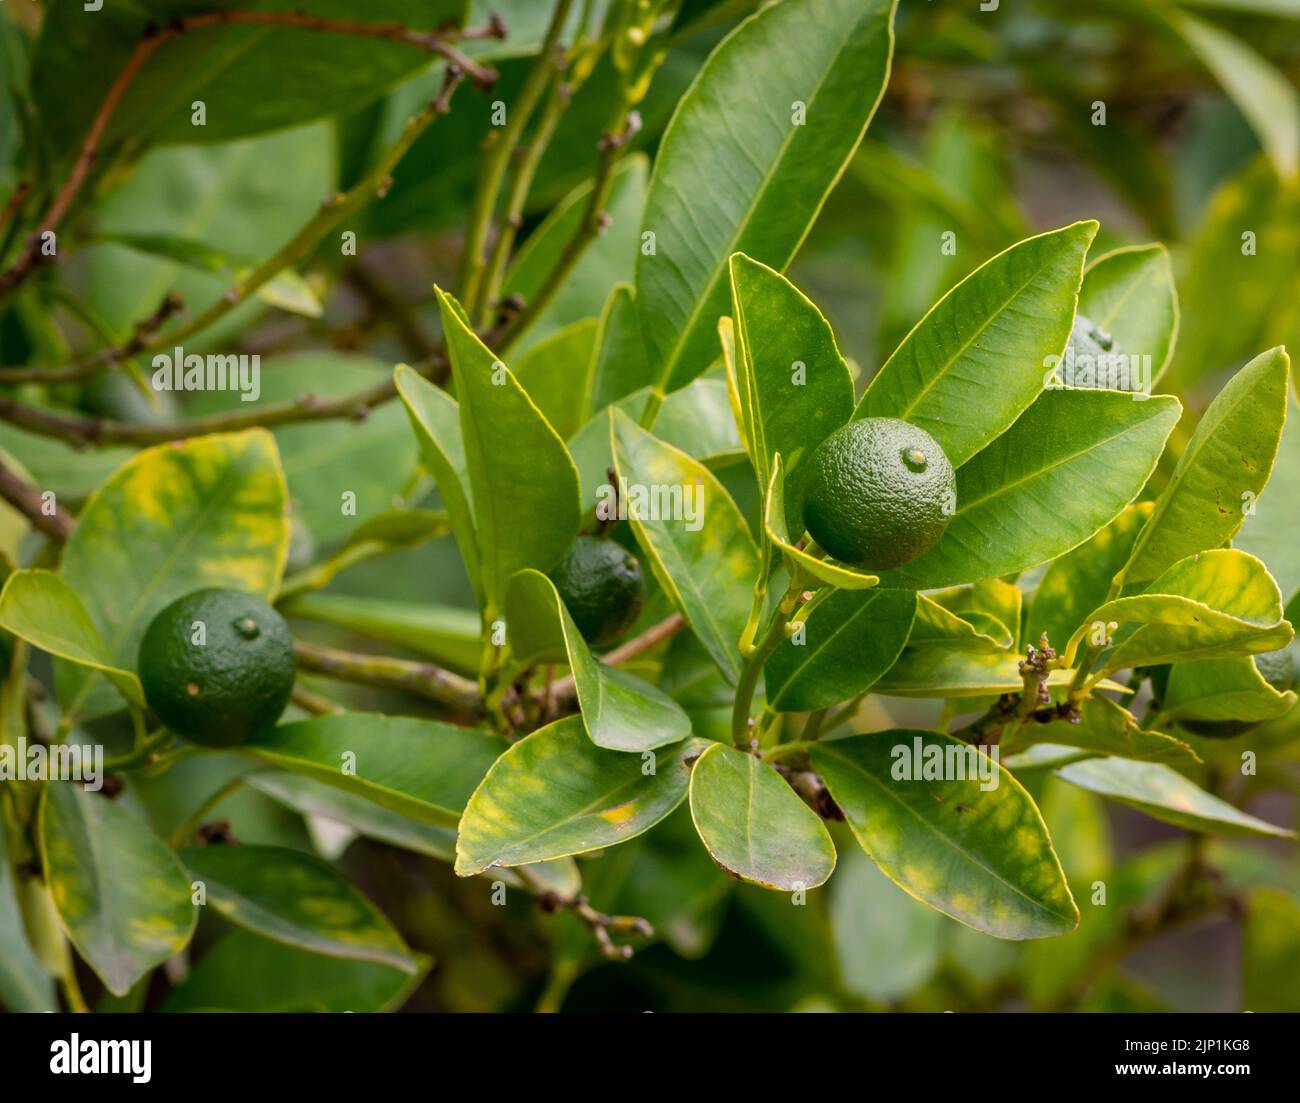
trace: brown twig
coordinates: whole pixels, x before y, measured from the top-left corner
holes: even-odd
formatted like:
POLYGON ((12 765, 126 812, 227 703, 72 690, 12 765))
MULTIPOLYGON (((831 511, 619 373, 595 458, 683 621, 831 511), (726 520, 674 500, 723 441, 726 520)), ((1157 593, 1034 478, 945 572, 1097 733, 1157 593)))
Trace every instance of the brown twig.
MULTIPOLYGON (((599 657, 606 664, 616 666, 642 654, 663 641, 670 638, 684 627, 685 622, 682 614, 674 613, 627 642, 599 657)), ((549 688, 549 695, 557 706, 571 704, 576 694, 574 678, 570 675, 554 682, 549 688)))
POLYGON ((0 212, 0 231, 1 233, 25 201, 31 191, 31 185, 25 181, 19 181, 0 212))
POLYGON ((609 960, 624 961, 633 957, 633 946, 614 942, 612 935, 626 935, 653 938, 655 933, 653 926, 645 919, 637 916, 609 915, 601 912, 591 906, 586 896, 564 897, 550 889, 528 866, 517 866, 512 869, 536 897, 539 907, 548 914, 568 909, 592 931, 602 956, 609 960))
POLYGON ((300 669, 351 683, 401 691, 430 700, 459 712, 476 715, 483 711, 483 703, 475 683, 432 664, 350 652, 295 640, 295 654, 300 669))
POLYGON ((58 505, 56 499, 51 498, 53 512, 47 512, 42 493, 6 465, 0 462, 0 496, 31 521, 34 526, 59 544, 65 542, 74 528, 75 521, 69 513, 58 505))

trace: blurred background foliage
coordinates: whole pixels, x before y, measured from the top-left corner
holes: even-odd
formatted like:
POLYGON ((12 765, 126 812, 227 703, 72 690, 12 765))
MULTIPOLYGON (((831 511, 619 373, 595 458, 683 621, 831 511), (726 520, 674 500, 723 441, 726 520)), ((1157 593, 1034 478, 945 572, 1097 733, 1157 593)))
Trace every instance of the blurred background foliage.
MULTIPOLYGON (((1096 256, 1115 246, 1163 241, 1172 254, 1183 318, 1174 362, 1162 385, 1199 411, 1232 372, 1263 348, 1300 339, 1300 0, 1004 0, 990 13, 969 2, 902 0, 892 81, 866 139, 789 272, 828 315, 862 384, 935 299, 988 257, 1030 233, 1089 217, 1102 220, 1096 256), (1262 243, 1256 256, 1242 255, 1244 231, 1262 243), (956 232, 955 256, 939 249, 944 232, 956 232)), ((419 1010, 690 1010, 1300 1009, 1300 874, 1294 845, 1213 841, 1200 857, 1237 894, 1238 909, 1148 938, 1144 924, 1187 859, 1185 834, 1028 771, 1079 901, 1104 879, 1109 899, 1071 936, 1026 944, 1000 943, 908 899, 845 837, 832 886, 793 909, 788 898, 730 882, 695 843, 685 808, 654 834, 582 863, 588 893, 600 909, 647 916, 661 936, 627 964, 603 964, 571 915, 544 916, 522 892, 495 908, 485 879, 456 880, 431 839, 422 855, 340 823, 323 803, 245 787, 218 807, 241 840, 313 848, 340 863, 437 968, 409 998, 363 964, 312 958, 303 969, 334 970, 331 1001, 344 1008, 370 998, 419 1010)), ((400 49, 367 51, 374 72, 359 73, 349 43, 319 37, 285 55, 231 48, 235 75, 209 105, 211 129, 165 124, 156 102, 189 103, 208 57, 180 50, 124 103, 110 149, 72 226, 80 245, 61 270, 64 293, 35 283, 0 311, 0 361, 62 363, 129 328, 175 288, 194 314, 218 299, 235 273, 274 253, 329 195, 360 180, 412 111, 438 91, 439 69, 400 49)), ((345 263, 334 241, 188 345, 261 353, 265 397, 347 393, 438 347, 432 283, 451 284, 489 122, 483 99, 463 92, 450 117, 417 140, 384 197, 351 221, 361 256, 345 263)), ((10 0, 0 14, 0 198, 21 179, 56 180, 137 30, 140 5, 106 5, 103 20, 87 23, 66 4, 10 0), (36 36, 42 18, 62 20, 67 34, 36 36), (94 33, 95 68, 85 71, 83 35, 94 33)), ((468 583, 452 542, 438 539, 354 568, 298 602, 296 630, 327 643, 385 640, 396 654, 475 661, 468 583)), ((396 402, 361 423, 277 429, 300 526, 291 573, 349 538, 335 489, 343 472, 364 503, 438 504, 396 402)), ((187 994, 192 1006, 297 1007, 288 951, 219 929, 205 926, 187 994)), ((578 94, 542 161, 520 239, 527 242, 593 169, 612 78, 599 66, 578 94)), ((643 103, 636 147, 652 157, 673 106, 715 42, 756 4, 742 0, 684 0, 668 54, 643 103)), ((1236 744, 1194 741, 1225 792, 1267 818, 1288 822, 1300 773, 1300 719, 1290 716, 1255 733, 1265 772, 1241 779, 1236 744)), ((75 503, 123 459, 125 448, 79 450, 2 424, 0 448, 20 457, 35 481, 75 503)), ((551 8, 540 0, 474 0, 472 23, 500 11, 512 30, 507 42, 474 44, 500 71, 499 98, 510 100, 530 66, 551 8)), ((193 758, 131 793, 165 834, 238 766, 221 756, 193 758)), ((632 276, 633 250, 600 243, 587 255, 563 301, 524 344, 597 312, 611 286, 632 276)), ((730 708, 721 680, 699 677, 681 637, 666 656, 663 679, 705 730, 730 708)), ((117 373, 57 401, 128 419, 169 418, 117 373)), ((933 724, 938 703, 870 699, 863 729, 933 724)), ((614 236, 636 230, 646 162, 627 160, 614 193, 614 236)), ((1273 481, 1294 488, 1300 477, 1300 422, 1291 421, 1273 481)), ((390 706, 384 694, 322 682, 314 688, 354 708, 390 706)), ((187 405, 192 414, 237 404, 237 397, 205 395, 187 405)), ((752 491, 723 466, 726 483, 752 513, 752 491)), ((372 0, 366 16, 403 15, 404 3, 372 0)))

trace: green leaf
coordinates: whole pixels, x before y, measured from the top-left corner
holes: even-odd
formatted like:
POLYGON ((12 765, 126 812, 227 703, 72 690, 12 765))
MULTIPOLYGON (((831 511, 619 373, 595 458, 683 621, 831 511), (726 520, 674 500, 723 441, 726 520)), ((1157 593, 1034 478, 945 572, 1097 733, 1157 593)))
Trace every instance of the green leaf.
POLYGON ((1155 466, 1165 442, 1178 419, 1180 407, 1176 398, 1159 396, 1140 401, 1120 393, 1096 391, 1051 391, 1043 393, 1010 429, 956 472, 956 512, 936 546, 906 566, 880 573, 882 586, 929 588, 1006 575, 1048 561, 1076 547, 1114 519, 1139 494, 1155 466))
MULTIPOLYGON (((605 211, 611 220, 598 239, 585 250, 548 306, 518 339, 511 351, 516 355, 575 322, 600 316, 611 286, 632 281, 638 248, 640 222, 645 204, 648 164, 644 154, 633 154, 617 165, 605 211)), ((537 295, 585 216, 593 184, 587 180, 562 200, 518 251, 503 282, 502 296, 519 295, 526 304, 537 295)))
POLYGON ((414 975, 421 971, 421 963, 385 916, 350 883, 317 857, 282 847, 244 845, 193 847, 181 850, 179 856, 194 881, 204 884, 207 904, 233 923, 280 942, 322 955, 369 961, 389 965, 414 975))
MULTIPOLYGON (((830 326, 817 307, 779 273, 739 252, 729 259, 736 356, 727 366, 736 373, 732 384, 739 399, 744 435, 761 491, 768 489, 775 454, 783 458, 787 478, 794 478, 801 462, 828 435, 848 421, 853 411, 853 381, 830 326)), ((802 535, 795 494, 785 520, 802 535)))
POLYGON ((240 747, 241 751, 263 761, 363 796, 386 808, 430 825, 455 825, 472 791, 508 744, 497 735, 435 721, 350 712, 286 724, 258 735, 240 747))
POLYGON ((847 701, 868 690, 895 662, 907 642, 919 597, 914 591, 876 589, 865 591, 838 591, 819 606, 806 622, 804 643, 796 645, 793 638, 784 639, 763 666, 768 706, 780 712, 812 711, 847 701))
POLYGON ((470 798, 461 821, 457 848, 456 873, 466 877, 496 866, 525 865, 609 847, 640 835, 670 814, 686 796, 689 772, 684 759, 699 752, 695 741, 659 752, 631 755, 598 747, 589 740, 581 718, 573 715, 550 724, 511 746, 497 761, 470 798))
MULTIPOLYGON (((274 440, 268 431, 257 429, 239 433, 211 435, 145 449, 121 466, 88 500, 64 548, 59 575, 79 596, 104 641, 111 666, 134 671, 140 637, 155 614, 167 604, 201 587, 224 586, 270 598, 278 585, 287 555, 289 532, 286 486, 274 440)), ((75 716, 94 682, 79 674, 59 686, 68 714, 75 716)))
POLYGON ((1022 611, 1023 596, 1018 586, 1000 579, 990 578, 975 583, 931 592, 928 596, 933 602, 977 627, 997 640, 1001 647, 1018 650, 1022 611))
POLYGON ((327 593, 304 592, 278 606, 283 614, 336 625, 378 640, 407 648, 461 674, 476 674, 482 649, 480 617, 471 610, 457 607, 327 593))
POLYGON ((1050 358, 1064 354, 1077 301, 1085 256, 1097 229, 1097 222, 1080 222, 1021 242, 990 260, 957 285, 924 316, 873 379, 855 412, 855 417, 894 417, 919 425, 939 441, 954 468, 958 468, 1010 427, 1042 392, 1050 358))
POLYGON ((13 874, 5 838, 5 817, 0 814, 0 1005, 11 1012, 53 1012, 58 1010, 53 983, 28 939, 18 894, 22 891, 13 874))
POLYGON ((1247 514, 1233 540, 1233 546, 1254 555, 1265 563, 1285 596, 1289 597, 1300 591, 1300 542, 1295 539, 1294 503, 1300 500, 1300 407, 1292 395, 1287 400, 1288 411, 1271 477, 1254 509, 1247 514))
POLYGON ((969 613, 958 615, 935 600, 934 596, 918 592, 915 618, 907 642, 909 647, 921 648, 935 646, 955 650, 994 654, 1003 652, 1015 642, 1005 624, 983 614, 969 613))
POLYGON ((589 381, 576 373, 575 368, 585 368, 588 372, 594 358, 598 324, 595 318, 584 318, 557 330, 542 339, 520 356, 515 376, 547 420, 561 436, 567 439, 580 427, 585 410, 589 381))
POLYGON ((1040 813, 1028 793, 1010 773, 980 751, 941 733, 900 729, 814 744, 811 758, 860 843, 882 871, 913 896, 969 926, 999 938, 1024 939, 1063 934, 1075 928, 1080 918, 1040 813))
POLYGON ((1247 507, 1251 508, 1267 482, 1278 448, 1288 403, 1289 357, 1280 346, 1261 354, 1240 370, 1215 398, 1201 418, 1149 520, 1139 536, 1121 577, 1129 584, 1152 580, 1173 564, 1191 554, 1224 545, 1242 525, 1247 507))
POLYGON ((661 144, 650 183, 643 228, 656 234, 656 250, 637 256, 637 304, 661 391, 675 390, 703 371, 716 357, 716 320, 727 311, 727 262, 739 250, 779 271, 787 265, 866 130, 887 80, 892 49, 895 0, 790 0, 762 8, 718 45, 679 104, 661 144), (795 116, 795 103, 805 108, 802 124, 795 116))
POLYGON ((247 931, 236 931, 221 940, 199 959, 189 976, 168 996, 159 1010, 167 1012, 200 1011, 264 1012, 376 1012, 399 1009, 427 973, 433 959, 421 954, 419 958, 420 969, 417 975, 374 962, 329 957, 288 946, 247 931))
POLYGON ((193 933, 197 914, 191 902, 189 882, 177 857, 147 826, 119 804, 67 782, 47 783, 38 820, 42 861, 60 923, 76 949, 114 995, 123 996, 142 976, 184 948, 193 933))
POLYGON ((438 293, 455 383, 482 569, 485 615, 489 620, 499 613, 509 579, 516 571, 530 567, 546 570, 561 557, 576 535, 579 525, 578 474, 563 442, 506 366, 471 331, 447 294, 438 293))
POLYGON ((1162 244, 1119 248, 1098 257, 1087 265, 1079 295, 1078 313, 1111 335, 1122 354, 1150 357, 1147 392, 1162 375, 1172 358, 1179 326, 1178 300, 1168 253, 1162 244))
POLYGON ((771 889, 790 892, 819 887, 830 877, 836 862, 836 850, 823 821, 773 768, 756 756, 717 742, 709 746, 690 769, 690 810, 698 833, 714 862, 737 879, 771 889))
POLYGON ((448 515, 470 579, 481 604, 483 599, 480 571, 480 553, 470 493, 470 477, 462 433, 459 406, 447 393, 424 378, 408 366, 399 364, 394 371, 394 381, 398 394, 405 406, 425 463, 433 477, 448 515))
MULTIPOLYGON (((874 684, 874 692, 890 696, 913 697, 937 696, 944 697, 966 697, 994 695, 1023 689, 1023 678, 1018 669, 1020 659, 1016 654, 1002 650, 992 653, 981 653, 958 646, 907 646, 892 668, 874 684)), ((1048 686, 1067 684, 1073 676, 1069 670, 1054 670, 1048 676, 1048 686)))
MULTIPOLYGON (((771 472, 764 504, 764 530, 767 537, 788 560, 812 578, 830 586, 846 590, 863 590, 876 586, 879 581, 878 576, 866 573, 827 557, 818 557, 806 551, 794 542, 787 527, 787 518, 792 509, 786 505, 784 463, 784 457, 778 452, 771 457, 771 472)), ((802 518, 798 523, 802 533, 802 518)))
POLYGON ((1242 933, 1242 1006, 1252 1012, 1300 1012, 1300 997, 1293 980, 1300 968, 1300 902, 1276 889, 1257 889, 1248 897, 1242 933))
MULTIPOLYGON (((396 82, 428 66, 428 54, 411 47, 380 39, 280 27, 219 25, 190 31, 162 45, 131 83, 109 122, 106 138, 116 147, 124 137, 173 143, 216 142, 286 127, 362 105, 396 82), (207 123, 197 127, 191 120, 191 103, 202 99, 207 105, 207 123)), ((107 4, 94 21, 84 19, 81 4, 53 4, 35 51, 33 94, 44 116, 62 119, 54 144, 64 155, 76 148, 111 83, 150 23, 162 23, 191 7, 172 0, 142 0, 128 5, 107 4)), ((449 19, 459 24, 467 7, 462 0, 373 0, 364 8, 366 22, 397 22, 430 31, 449 19)), ((321 0, 311 6, 311 15, 348 19, 357 17, 358 8, 347 0, 321 0)), ((259 0, 246 8, 269 10, 291 7, 271 0, 259 0)))
POLYGON ((1078 627, 1086 622, 1089 614, 1107 599, 1112 578, 1128 559, 1139 531, 1151 514, 1155 504, 1144 501, 1128 507, 1111 523, 1099 531, 1089 540, 1052 563, 1040 579, 1026 622, 1030 640, 1036 640, 1044 633, 1059 649, 1071 638, 1078 627))
POLYGON ((1287 76, 1240 38, 1202 20, 1172 8, 1161 9, 1165 17, 1224 88, 1255 131, 1282 179, 1294 178, 1300 169, 1300 97, 1287 76))
POLYGON ((588 418, 601 413, 606 406, 637 391, 651 387, 654 377, 639 326, 634 293, 630 284, 618 284, 609 294, 599 320, 599 330, 590 373, 590 396, 585 412, 588 418))
POLYGON ((1099 758, 1064 766, 1056 770, 1057 775, 1074 785, 1131 806, 1157 819, 1192 831, 1226 835, 1295 838, 1295 833, 1246 814, 1202 789, 1168 766, 1148 762, 1136 763, 1126 759, 1099 758))
POLYGON ((542 659, 567 662, 572 671, 583 722, 593 744, 612 750, 639 752, 679 742, 690 734, 690 720, 680 706, 662 691, 627 672, 600 662, 586 645, 551 580, 539 572, 527 569, 514 576, 507 594, 508 632, 513 654, 518 661, 531 664, 542 659))
POLYGON ((1115 625, 1124 631, 1113 633, 1115 648, 1105 657, 1105 671, 1231 654, 1259 653, 1286 647, 1294 633, 1284 618, 1281 596, 1266 568, 1255 558, 1234 549, 1219 549, 1188 557, 1172 566, 1142 593, 1109 601, 1093 611, 1070 642, 1070 654, 1094 625, 1115 625))
POLYGON ((76 592, 59 576, 47 570, 18 570, 8 577, 0 594, 0 626, 48 653, 106 674, 132 705, 143 707, 143 692, 138 678, 132 671, 116 668, 110 663, 106 646, 76 592))
POLYGON ((635 425, 623 412, 614 409, 611 422, 612 448, 621 485, 639 488, 646 501, 630 501, 626 510, 639 544, 647 556, 657 580, 727 678, 734 683, 740 672, 739 641, 748 617, 752 586, 760 571, 758 551, 747 524, 722 484, 700 463, 635 425), (683 507, 681 518, 659 507, 672 500, 678 494, 683 507))
POLYGON ((1130 712, 1107 697, 1097 694, 1083 705, 1079 721, 1056 720, 1046 724, 1030 723, 1003 740, 1002 751, 1004 758, 1016 754, 1026 748, 1040 744, 1078 748, 1099 754, 1140 761, 1149 761, 1182 765, 1200 762, 1199 756, 1185 742, 1156 731, 1144 729, 1130 712))
POLYGON ((1296 694, 1290 690, 1280 692, 1263 678, 1252 656, 1233 657, 1180 663, 1173 666, 1160 701, 1161 712, 1173 720, 1262 722, 1284 716, 1296 704, 1296 694))

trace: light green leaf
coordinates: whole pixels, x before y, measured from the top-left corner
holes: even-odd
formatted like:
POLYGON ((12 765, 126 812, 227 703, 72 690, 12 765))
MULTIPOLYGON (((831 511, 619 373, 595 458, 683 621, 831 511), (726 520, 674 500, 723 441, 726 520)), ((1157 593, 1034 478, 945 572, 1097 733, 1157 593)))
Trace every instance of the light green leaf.
POLYGON ((1281 594, 1265 567, 1255 558, 1235 549, 1220 549, 1193 555, 1173 565, 1142 593, 1106 602, 1089 615, 1069 643, 1072 654, 1093 624, 1116 625, 1121 631, 1111 633, 1116 644, 1104 661, 1105 671, 1231 654, 1260 653, 1285 647, 1294 633, 1283 617, 1281 594))
POLYGON ((941 733, 899 729, 814 744, 812 760, 861 845, 886 874, 914 897, 986 934, 1009 939, 1039 938, 1066 933, 1078 925, 1079 915, 1040 813, 1029 795, 1012 775, 978 750, 941 733), (938 758, 939 770, 923 765, 930 758, 938 758))
POLYGON ((584 318, 555 331, 535 344, 519 358, 515 376, 547 420, 561 436, 567 439, 581 426, 585 411, 590 381, 588 376, 594 357, 599 322, 593 318, 584 318))
MULTIPOLYGON (((995 695, 1023 689, 1023 677, 1018 671, 1019 657, 1011 652, 980 653, 959 646, 908 646, 891 669, 874 684, 873 691, 879 694, 904 697, 966 697, 995 695)), ((1054 670, 1048 676, 1048 686, 1067 684, 1073 677, 1072 671, 1054 670)))
POLYGON ((997 620, 982 614, 966 613, 960 616, 937 602, 933 596, 918 592, 916 614, 908 640, 908 646, 918 648, 937 646, 948 649, 993 654, 1004 652, 1014 641, 1009 630, 997 620))
POLYGON ((13 875, 5 839, 5 817, 0 815, 0 1004, 10 1012, 53 1012, 58 1010, 53 983, 28 939, 18 894, 22 890, 13 875))
POLYGON ((1247 514, 1233 540, 1233 546, 1252 554, 1264 562, 1278 583, 1281 591, 1288 598, 1300 591, 1300 545, 1295 532, 1295 503, 1300 500, 1300 407, 1293 396, 1287 396, 1288 411, 1271 477, 1253 511, 1247 514))
POLYGON ((51 782, 45 786, 38 823, 42 861, 60 922, 73 945, 114 995, 122 996, 142 977, 188 944, 198 916, 191 902, 189 881, 175 854, 141 821, 117 803, 67 782, 51 782))
POLYGON ((939 441, 954 468, 958 468, 1010 427, 1042 392, 1050 358, 1062 356, 1068 339, 1087 251, 1097 229, 1097 222, 1081 222, 1021 242, 990 260, 957 285, 926 314, 879 371, 856 408, 855 417, 895 417, 920 426, 939 441))
POLYGON ((663 138, 652 175, 643 228, 656 234, 656 250, 637 256, 637 303, 661 391, 676 390, 704 370, 717 356, 716 321, 727 309, 727 262, 739 250, 780 271, 788 264, 864 133, 888 78, 895 0, 790 0, 764 7, 717 46, 682 99, 663 138), (803 120, 794 117, 794 104, 804 108, 803 120))
POLYGON ((627 510, 634 532, 661 586, 727 678, 734 683, 741 670, 738 643, 748 617, 752 587, 760 568, 758 551, 746 522, 722 484, 700 463, 635 425, 626 415, 616 409, 612 413, 611 436, 615 465, 622 485, 639 488, 643 501, 629 501, 627 510), (683 504, 676 518, 671 507, 677 499, 683 504))
POLYGON ((271 939, 318 954, 369 961, 389 965, 414 975, 421 971, 421 963, 381 912, 328 864, 311 855, 282 847, 244 845, 193 847, 182 850, 178 855, 194 881, 203 883, 207 905, 232 922, 271 939))
MULTIPOLYGON (((78 594, 107 647, 106 656, 116 669, 135 670, 140 637, 155 614, 167 604, 201 587, 230 587, 270 598, 279 584, 289 546, 288 496, 275 442, 268 431, 256 429, 238 433, 211 435, 145 449, 130 459, 90 496, 63 551, 60 576, 78 594)), ((66 712, 76 716, 94 682, 78 671, 59 685, 66 712)))
POLYGON ((1018 650, 1022 612, 1023 596, 1018 586, 1000 579, 990 578, 968 585, 948 588, 931 592, 928 596, 933 602, 994 637, 1003 648, 1018 650))
POLYGON ((1300 1011, 1300 995, 1293 981, 1300 968, 1300 903, 1279 889, 1256 889, 1248 898, 1242 933, 1242 1007, 1256 1013, 1300 1011))
POLYGON ((48 653, 106 674, 132 705, 143 707, 143 692, 138 678, 132 671, 116 668, 109 661, 106 646, 76 592, 59 576, 47 570, 18 570, 9 576, 0 595, 0 626, 48 653))
POLYGON ((1222 546, 1242 525, 1247 507, 1253 508, 1255 500, 1267 483, 1278 449, 1288 403, 1289 357, 1280 346, 1259 355, 1234 376, 1203 414, 1149 520, 1136 541, 1131 557, 1121 573, 1124 581, 1130 584, 1151 580, 1179 560, 1193 553, 1222 546))
POLYGON ((247 931, 236 931, 221 940, 199 959, 189 976, 172 991, 159 1009, 165 1012, 193 1011, 362 1013, 395 1010, 403 1004, 427 973, 433 959, 420 954, 417 975, 374 962, 330 957, 291 947, 247 931))
POLYGON ((586 645, 551 580, 539 572, 527 569, 515 575, 507 592, 508 634, 515 659, 526 664, 542 660, 567 662, 572 670, 582 719, 592 743, 611 750, 639 752, 679 742, 690 734, 691 723, 679 704, 655 687, 626 672, 598 661, 586 645))
POLYGON ((839 591, 828 597, 806 621, 804 642, 797 646, 791 637, 783 641, 765 663, 764 674, 768 706, 782 712, 813 711, 852 699, 867 690, 894 664, 908 639, 919 595, 912 591, 876 589, 867 591, 839 591))
POLYGON ((1099 758, 1064 766, 1056 770, 1057 775, 1070 783, 1133 807, 1157 819, 1193 831, 1213 834, 1294 838, 1295 833, 1246 814, 1202 789, 1168 766, 1148 762, 1136 763, 1126 759, 1099 758))
POLYGON ((589 739, 580 716, 570 716, 538 730, 516 743, 497 761, 470 798, 460 825, 455 872, 466 877, 496 866, 525 865, 609 847, 640 835, 662 820, 685 799, 689 777, 686 757, 700 752, 694 741, 642 757, 596 747, 589 739))
POLYGON ((737 879, 771 889, 790 892, 818 887, 829 878, 836 864, 836 850, 823 821, 773 768, 756 756, 717 742, 708 747, 691 768, 690 809, 697 830, 714 862, 737 879))
POLYGON ((579 523, 578 474, 564 444, 506 366, 476 337, 446 293, 438 293, 455 383, 478 540, 486 618, 491 619, 499 613, 509 579, 518 570, 530 567, 546 570, 560 558, 576 535, 579 523))
POLYGON ((1102 694, 1095 694, 1092 699, 1084 703, 1079 721, 1056 720, 1046 724, 1029 723, 1017 732, 1003 738, 1002 751, 1004 759, 1032 746, 1043 744, 1076 748, 1119 758, 1184 765, 1199 762, 1199 756, 1185 742, 1156 731, 1144 729, 1129 711, 1102 694))
POLYGON ((386 808, 430 825, 454 825, 475 787, 508 744, 500 737, 484 731, 459 727, 437 721, 350 712, 286 724, 256 736, 238 749, 260 760, 363 796, 386 808))
POLYGON ((1148 386, 1139 389, 1148 391, 1164 372, 1172 358, 1179 327, 1178 298, 1168 254, 1163 244, 1118 248, 1091 261, 1086 269, 1079 296, 1078 313, 1112 336, 1121 354, 1150 357, 1149 373, 1145 376, 1148 386))
MULTIPOLYGON (((761 491, 769 488, 774 456, 781 455, 788 480, 797 476, 801 461, 832 432, 847 422, 853 411, 853 381, 830 326, 817 307, 779 273, 739 252, 731 257, 729 266, 736 354, 727 367, 736 377, 732 383, 739 400, 747 445, 761 491)), ((784 519, 803 534, 797 515, 797 492, 784 519)))
POLYGON ((1159 705, 1163 714, 1175 720, 1261 722, 1277 718, 1287 713, 1296 704, 1296 694, 1289 690, 1281 693, 1263 677, 1251 655, 1179 663, 1173 666, 1159 705))
POLYGON ((1048 561, 1076 547, 1114 519, 1139 494, 1150 475, 1179 416, 1180 404, 1173 397, 1159 396, 1140 401, 1121 393, 1096 391, 1051 391, 1043 393, 1009 430, 956 472, 956 512, 936 546, 909 564, 880 574, 882 586, 929 588, 1006 575, 1048 561))

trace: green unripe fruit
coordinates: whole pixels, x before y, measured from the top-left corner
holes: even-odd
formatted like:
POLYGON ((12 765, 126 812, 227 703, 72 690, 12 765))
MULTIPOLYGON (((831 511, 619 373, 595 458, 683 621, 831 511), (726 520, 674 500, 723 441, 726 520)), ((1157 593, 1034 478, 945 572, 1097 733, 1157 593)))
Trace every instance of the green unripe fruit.
POLYGON ((613 540, 580 535, 550 575, 566 607, 584 639, 595 647, 610 643, 628 630, 638 617, 644 604, 645 586, 641 567, 636 557, 613 540))
POLYGON ((844 562, 878 571, 897 567, 918 558, 938 541, 956 509, 954 470, 940 445, 923 429, 894 418, 868 418, 849 422, 826 438, 809 456, 803 476, 803 519, 810 536, 831 555, 844 562))
POLYGON ((293 642, 285 620, 260 597, 231 589, 209 588, 186 595, 160 611, 146 629, 140 644, 138 668, 148 706, 170 729, 191 742, 211 747, 232 747, 275 725, 290 699, 295 673, 293 642))

